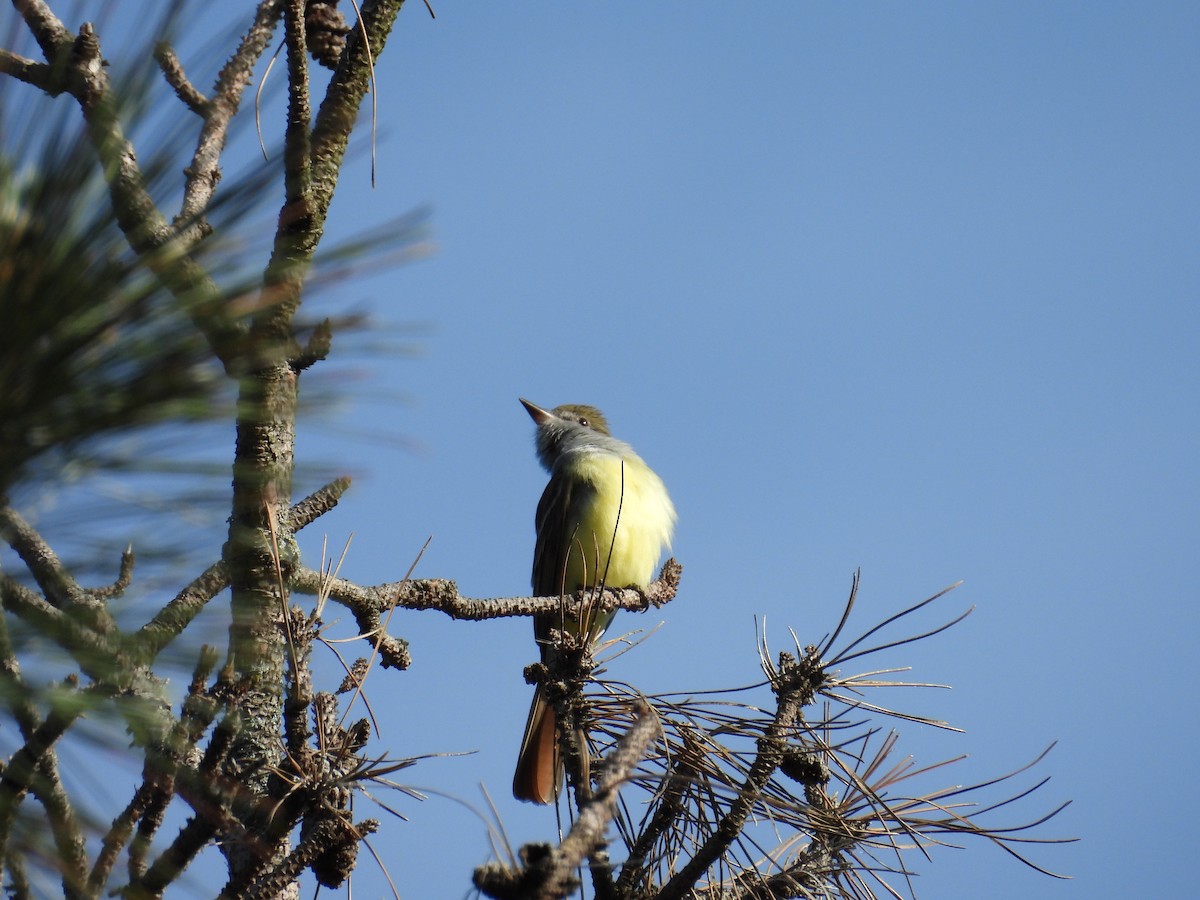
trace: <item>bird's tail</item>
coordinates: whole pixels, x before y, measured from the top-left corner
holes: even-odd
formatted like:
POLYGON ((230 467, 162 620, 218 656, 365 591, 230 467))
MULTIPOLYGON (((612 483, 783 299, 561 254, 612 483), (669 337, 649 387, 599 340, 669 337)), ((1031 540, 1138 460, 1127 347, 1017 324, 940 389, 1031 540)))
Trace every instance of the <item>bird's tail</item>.
POLYGON ((513 780, 513 794, 519 800, 541 804, 550 804, 557 799, 562 785, 564 766, 560 755, 555 712, 551 705, 544 700, 541 685, 537 685, 531 706, 513 780))

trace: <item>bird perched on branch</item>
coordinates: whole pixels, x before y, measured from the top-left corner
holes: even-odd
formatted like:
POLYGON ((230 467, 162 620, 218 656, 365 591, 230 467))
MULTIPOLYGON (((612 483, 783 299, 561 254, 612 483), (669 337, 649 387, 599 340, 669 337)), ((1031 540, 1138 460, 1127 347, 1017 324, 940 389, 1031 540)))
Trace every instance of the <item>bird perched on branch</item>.
MULTIPOLYGON (((677 514, 662 481, 627 444, 611 436, 607 422, 598 409, 584 405, 563 405, 549 411, 520 399, 537 427, 536 444, 538 459, 551 475, 536 512, 536 542, 531 583, 535 596, 564 596, 582 589, 644 587, 650 583, 663 549, 669 547, 677 514)), ((554 802, 561 789, 564 768, 554 709, 537 685, 514 776, 513 793, 518 799, 543 804, 554 802)), ((552 640, 552 631, 573 635, 588 645, 598 641, 615 613, 584 614, 581 618, 558 613, 535 617, 534 628, 543 663, 550 664, 558 651, 552 640)))

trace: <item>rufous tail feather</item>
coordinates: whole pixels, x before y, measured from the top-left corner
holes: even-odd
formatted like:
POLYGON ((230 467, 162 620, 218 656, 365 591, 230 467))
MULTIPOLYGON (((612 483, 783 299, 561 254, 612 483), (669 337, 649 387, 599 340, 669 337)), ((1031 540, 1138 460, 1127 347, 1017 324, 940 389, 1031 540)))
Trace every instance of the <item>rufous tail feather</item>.
POLYGON ((519 800, 545 805, 552 803, 557 799, 563 780, 563 764, 560 757, 554 709, 544 700, 540 685, 535 691, 514 775, 513 794, 519 800))

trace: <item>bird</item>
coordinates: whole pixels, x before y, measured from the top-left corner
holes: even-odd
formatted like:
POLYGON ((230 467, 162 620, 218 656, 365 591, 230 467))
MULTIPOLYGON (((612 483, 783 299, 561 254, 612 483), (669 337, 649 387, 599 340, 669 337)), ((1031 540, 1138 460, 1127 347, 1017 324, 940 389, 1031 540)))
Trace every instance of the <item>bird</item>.
MULTIPOLYGON (((677 515, 664 483, 628 444, 611 436, 606 417, 594 406, 569 404, 547 410, 519 398, 536 426, 535 442, 538 459, 550 476, 536 510, 536 538, 531 585, 535 596, 563 596, 584 589, 646 587, 665 548, 669 551, 677 515)), ((564 769, 554 709, 538 684, 535 690, 514 775, 513 792, 516 799, 545 805, 555 801, 561 789, 564 769)), ((595 645, 616 612, 578 618, 556 613, 534 616, 534 631, 544 665, 554 661, 557 651, 552 640, 551 630, 569 633, 595 645)))

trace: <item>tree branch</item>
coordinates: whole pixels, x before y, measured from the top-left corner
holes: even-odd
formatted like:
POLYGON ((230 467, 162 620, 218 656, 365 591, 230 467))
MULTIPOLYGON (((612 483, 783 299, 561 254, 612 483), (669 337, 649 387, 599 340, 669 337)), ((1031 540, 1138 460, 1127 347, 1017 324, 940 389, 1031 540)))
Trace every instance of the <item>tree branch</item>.
POLYGON ((663 566, 658 579, 645 588, 605 589, 601 591, 582 591, 563 597, 508 597, 479 599, 460 596, 453 580, 431 579, 408 580, 372 586, 364 586, 300 566, 293 575, 292 588, 301 594, 324 594, 356 613, 360 611, 375 615, 394 607, 416 610, 436 610, 456 620, 479 621, 516 616, 533 616, 565 610, 567 615, 576 614, 585 606, 596 614, 620 610, 639 612, 664 606, 674 598, 680 582, 682 567, 671 558, 663 566))
MULTIPOLYGON (((32 781, 29 787, 45 808, 59 843, 73 851, 81 844, 74 813, 60 777, 56 755, 51 747, 47 747, 36 761, 38 775, 32 781)), ((26 746, 32 746, 43 725, 40 715, 32 700, 31 690, 21 679, 19 666, 9 636, 6 619, 0 614, 0 692, 6 696, 26 746)), ((4 807, 4 813, 0 818, 0 860, 8 858, 12 819, 10 813, 15 813, 16 802, 4 807)))
POLYGON ((54 95, 63 89, 54 83, 52 67, 46 64, 36 62, 4 49, 0 47, 0 73, 17 79, 54 95))
MULTIPOLYGON (((209 601, 229 585, 228 569, 222 560, 212 565, 186 586, 149 621, 127 639, 126 646, 131 657, 143 664, 148 664, 180 634, 209 601)), ((350 484, 350 478, 339 478, 322 487, 294 505, 291 510, 293 529, 298 531, 336 506, 342 495, 350 484)))
POLYGON ((299 531, 335 507, 351 484, 350 477, 340 477, 330 482, 295 504, 291 510, 291 523, 294 531, 299 531))
POLYGON ((312 144, 313 180, 313 214, 322 225, 330 205, 358 111, 370 85, 374 60, 380 55, 404 0, 366 0, 360 6, 360 18, 347 36, 347 42, 314 123, 312 144))
POLYGON ((193 112, 202 118, 206 118, 210 102, 188 79, 182 63, 169 43, 161 40, 154 46, 154 58, 168 83, 182 102, 193 112))
POLYGON ((121 556, 117 578, 113 583, 99 588, 87 589, 88 595, 97 600, 105 600, 120 597, 131 583, 135 559, 132 546, 128 546, 121 556))
POLYGON ((0 506, 0 537, 15 550, 31 573, 47 601, 60 609, 72 606, 90 605, 86 593, 70 576, 55 552, 34 528, 10 506, 0 506))
MULTIPOLYGON (((58 851, 58 860, 62 867, 64 893, 71 897, 78 896, 86 881, 86 858, 82 834, 57 777, 57 767, 46 763, 52 757, 52 748, 66 731, 88 707, 77 698, 72 698, 72 702, 59 703, 45 720, 31 732, 26 741, 9 759, 0 778, 0 834, 9 835, 17 809, 26 793, 31 791, 38 795, 47 810, 58 851), (44 783, 47 772, 54 774, 54 782, 44 783)), ((63 686, 73 693, 77 690, 77 679, 69 678, 63 686)))
MULTIPOLYGON (((204 122, 191 163, 185 171, 186 177, 183 200, 175 222, 177 229, 194 225, 207 207, 220 179, 219 161, 224 148, 231 120, 239 108, 242 96, 250 81, 255 64, 269 44, 282 10, 281 0, 263 0, 257 7, 254 20, 236 50, 219 73, 211 96, 205 107, 204 122)), ((197 232, 184 241, 189 244, 197 237, 197 232)))
POLYGON ((211 599, 225 589, 229 583, 228 571, 224 562, 220 561, 210 566, 186 586, 144 625, 126 640, 127 652, 142 665, 149 665, 175 638, 180 635, 211 599))
POLYGON ((689 894, 701 876, 719 859, 741 832, 762 791, 785 758, 787 739, 804 706, 811 702, 816 691, 825 676, 821 661, 813 647, 813 652, 800 661, 789 653, 781 653, 779 666, 771 683, 777 699, 777 707, 773 719, 758 742, 758 751, 747 776, 729 810, 689 862, 679 869, 658 894, 658 900, 681 900, 689 894))
POLYGON ((524 597, 475 599, 459 596, 455 582, 450 580, 411 580, 366 587, 305 567, 298 567, 292 574, 290 585, 295 592, 330 598, 349 609, 354 616, 360 634, 377 641, 382 665, 405 670, 411 663, 407 642, 386 633, 382 617, 393 608, 440 611, 457 620, 480 621, 513 616, 532 616, 566 609, 569 616, 586 606, 595 612, 618 610, 642 611, 664 605, 674 597, 683 568, 672 559, 664 565, 659 579, 643 590, 634 588, 618 590, 607 589, 599 593, 580 592, 567 598, 551 597, 536 598, 524 597))
POLYGON ((48 60, 53 62, 58 54, 72 39, 68 31, 43 0, 14 0, 14 5, 23 18, 48 60))
MULTIPOLYGON (((566 897, 579 886, 575 871, 588 859, 603 849, 607 830, 615 813, 619 789, 630 777, 659 730, 658 718, 644 701, 638 701, 634 708, 635 722, 605 759, 594 799, 581 806, 576 822, 557 848, 531 844, 521 850, 525 864, 519 871, 499 864, 484 865, 474 870, 473 883, 483 893, 498 900, 555 900, 566 897)), ((611 880, 606 887, 612 892, 611 880)))
POLYGON ((0 605, 32 625, 41 634, 45 635, 69 653, 85 673, 99 680, 111 677, 115 668, 115 660, 110 642, 74 617, 50 604, 36 593, 8 576, 0 576, 0 605))

